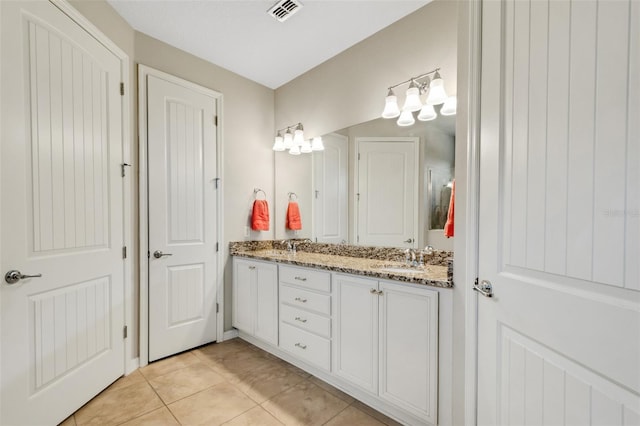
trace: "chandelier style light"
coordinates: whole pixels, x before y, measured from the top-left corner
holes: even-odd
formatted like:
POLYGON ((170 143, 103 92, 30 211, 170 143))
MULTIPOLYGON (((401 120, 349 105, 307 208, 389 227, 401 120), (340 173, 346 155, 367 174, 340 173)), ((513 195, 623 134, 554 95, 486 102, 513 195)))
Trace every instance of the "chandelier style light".
POLYGON ((310 153, 314 151, 324 151, 324 146, 321 137, 316 137, 311 140, 304 140, 304 129, 302 123, 296 123, 298 124, 291 125, 277 131, 272 149, 275 151, 283 151, 288 150, 289 154, 294 155, 299 155, 302 153, 310 153))
POLYGON ((436 69, 394 85, 389 87, 387 95, 385 99, 385 105, 381 116, 386 119, 397 118, 397 126, 410 126, 415 123, 414 112, 418 112, 417 119, 421 121, 427 121, 434 120, 438 115, 433 105, 438 105, 443 104, 440 110, 440 115, 456 115, 457 101, 455 97, 448 97, 444 88, 444 84, 439 72, 439 68, 436 69), (397 87, 409 83, 404 104, 401 111, 398 105, 398 100, 393 90, 397 87), (420 96, 427 93, 426 100, 423 104, 420 96))

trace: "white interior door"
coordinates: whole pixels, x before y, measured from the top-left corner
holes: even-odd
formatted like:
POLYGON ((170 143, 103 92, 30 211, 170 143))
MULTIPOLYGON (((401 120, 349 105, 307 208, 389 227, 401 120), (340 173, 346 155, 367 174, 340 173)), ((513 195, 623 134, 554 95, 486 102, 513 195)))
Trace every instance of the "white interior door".
POLYGON ((1 58, 2 62, 1 98, 2 118, 1 161, 2 227, 1 240, 3 280, 0 285, 1 347, 1 424, 57 424, 124 373, 123 305, 124 263, 122 256, 123 238, 123 183, 120 173, 122 158, 122 98, 120 94, 121 60, 50 2, 33 2, 1 2, 2 28, 1 58), (11 270, 41 276, 14 281, 4 277, 11 270))
POLYGON ((323 137, 324 151, 313 152, 314 186, 314 196, 313 200, 314 212, 313 218, 314 222, 313 233, 316 242, 338 244, 348 241, 348 138, 338 134, 330 134, 323 137))
POLYGON ((402 138, 356 138, 358 161, 357 225, 357 243, 363 245, 402 247, 417 247, 418 220, 418 200, 419 138, 402 138))
POLYGON ((149 252, 149 360, 152 361, 216 340, 217 243, 216 166, 216 99, 196 88, 190 83, 181 84, 179 79, 173 77, 170 82, 156 75, 148 75, 147 80, 149 252))
POLYGON ((478 296, 478 424, 487 425, 561 424, 570 425, 640 425, 640 233, 639 218, 640 172, 640 1, 509 1, 501 2, 485 1, 483 7, 479 277, 492 283, 493 298, 478 296))

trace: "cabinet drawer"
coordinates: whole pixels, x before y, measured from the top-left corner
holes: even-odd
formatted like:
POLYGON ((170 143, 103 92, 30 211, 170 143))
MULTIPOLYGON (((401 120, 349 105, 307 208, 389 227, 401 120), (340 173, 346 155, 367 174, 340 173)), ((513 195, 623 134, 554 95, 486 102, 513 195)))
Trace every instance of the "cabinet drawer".
POLYGON ((280 347, 304 361, 317 366, 326 370, 330 370, 330 341, 287 324, 280 322, 280 347))
POLYGON ((280 265, 280 282, 296 285, 319 291, 327 292, 331 292, 331 276, 329 272, 313 270, 305 268, 300 268, 280 265))
POLYGON ((331 327, 329 318, 304 310, 283 304, 280 308, 280 320, 289 324, 320 335, 329 339, 331 327))
POLYGON ((329 315, 330 313, 330 296, 311 292, 296 287, 280 284, 280 299, 281 303, 285 303, 299 308, 311 310, 319 313, 329 315))

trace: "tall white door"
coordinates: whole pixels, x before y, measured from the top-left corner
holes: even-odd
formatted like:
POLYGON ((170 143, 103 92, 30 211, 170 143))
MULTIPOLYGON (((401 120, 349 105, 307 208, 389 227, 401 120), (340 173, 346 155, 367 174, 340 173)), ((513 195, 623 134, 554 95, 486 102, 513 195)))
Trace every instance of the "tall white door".
POLYGON ((147 75, 147 84, 149 248, 149 360, 153 361, 215 340, 216 336, 217 241, 216 168, 216 99, 195 88, 189 83, 182 85, 174 78, 169 81, 155 75, 147 75))
POLYGON ((356 138, 358 161, 358 187, 356 196, 357 214, 357 228, 356 243, 364 245, 417 248, 418 220, 418 200, 419 138, 396 137, 398 138, 356 138))
POLYGON ((483 5, 479 278, 492 284, 493 298, 478 296, 478 423, 482 425, 564 424, 569 425, 640 425, 640 85, 640 3, 634 0, 600 1, 510 1, 485 1, 483 5))
POLYGON ((57 424, 124 373, 123 304, 124 285, 123 236, 122 125, 121 60, 48 1, 4 2, 0 3, 2 17, 1 72, 2 137, 1 142, 1 249, 0 320, 1 324, 0 423, 9 425, 57 424), (38 276, 19 279, 21 274, 38 276))
POLYGON ((314 210, 313 219, 313 234, 316 242, 337 244, 348 241, 348 138, 338 134, 330 134, 323 137, 324 151, 313 152, 314 190, 313 206, 314 210))

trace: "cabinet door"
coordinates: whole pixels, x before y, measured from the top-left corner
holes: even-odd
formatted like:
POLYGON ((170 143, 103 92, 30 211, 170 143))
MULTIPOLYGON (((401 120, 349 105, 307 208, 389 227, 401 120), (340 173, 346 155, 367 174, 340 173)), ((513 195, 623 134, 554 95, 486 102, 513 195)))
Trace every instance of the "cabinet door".
POLYGON ((431 290, 416 288, 381 282, 379 287, 382 292, 379 298, 380 346, 380 397, 401 408, 434 424, 437 420, 437 377, 438 293, 431 290))
POLYGON ((376 294, 378 283, 374 280, 336 274, 335 279, 334 315, 335 320, 334 329, 335 344, 333 370, 334 374, 372 393, 377 393, 378 375, 378 297, 376 294))
POLYGON ((255 336, 265 341, 274 345, 278 345, 278 290, 277 265, 273 264, 256 264, 257 277, 255 287, 256 302, 255 331, 255 336))
POLYGON ((237 259, 234 259, 233 282, 232 296, 233 300, 232 325, 237 329, 253 335, 254 331, 255 303, 255 298, 253 294, 257 275, 257 267, 254 262, 237 259))

